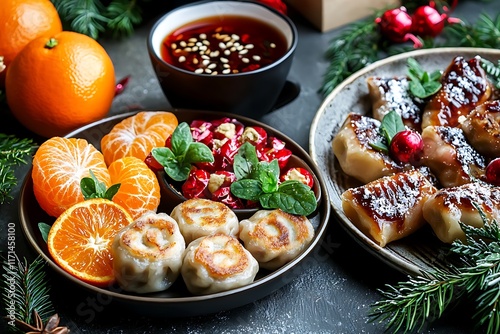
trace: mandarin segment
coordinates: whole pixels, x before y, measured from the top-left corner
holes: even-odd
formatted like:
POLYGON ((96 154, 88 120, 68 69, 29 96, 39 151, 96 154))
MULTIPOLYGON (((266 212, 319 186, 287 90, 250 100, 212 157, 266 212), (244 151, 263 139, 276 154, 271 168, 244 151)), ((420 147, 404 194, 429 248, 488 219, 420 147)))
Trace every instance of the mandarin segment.
POLYGON ((36 198, 41 208, 50 216, 57 217, 70 207, 75 204, 84 200, 80 186, 80 182, 83 177, 90 177, 90 169, 94 173, 97 179, 108 187, 111 185, 109 173, 102 154, 92 145, 83 139, 57 137, 53 137, 42 144, 35 153, 33 160, 32 178, 33 182, 33 190, 36 198))
POLYGON ((127 209, 135 220, 147 211, 156 211, 160 203, 160 187, 156 175, 148 167, 144 161, 134 157, 124 157, 113 162, 108 168, 110 175, 112 184, 120 184, 120 188, 114 196, 112 200, 127 209))
POLYGON ((170 112, 148 111, 143 111, 127 118, 116 124, 110 132, 101 139, 101 149, 108 167, 114 161, 126 156, 133 156, 138 158, 144 160, 154 147, 161 147, 165 145, 165 141, 173 132, 178 125, 178 121, 175 115, 170 112))
POLYGON ((133 219, 127 211, 117 203, 105 199, 98 198, 83 201, 74 205, 59 216, 52 226, 48 235, 47 243, 49 252, 54 260, 59 266, 70 274, 88 283, 98 286, 106 286, 114 281, 111 250, 112 242, 118 231, 132 223, 133 219))

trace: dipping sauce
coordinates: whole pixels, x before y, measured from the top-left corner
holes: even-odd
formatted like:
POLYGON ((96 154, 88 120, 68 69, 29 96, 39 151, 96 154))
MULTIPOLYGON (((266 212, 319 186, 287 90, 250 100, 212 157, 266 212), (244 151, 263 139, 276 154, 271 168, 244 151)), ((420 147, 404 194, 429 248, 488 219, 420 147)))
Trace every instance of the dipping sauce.
POLYGON ((194 21, 176 30, 165 38, 162 45, 161 56, 165 61, 179 68, 197 73, 214 75, 221 74, 234 74, 256 70, 272 63, 284 55, 287 50, 287 42, 285 36, 274 27, 262 21, 248 17, 233 15, 235 16, 216 16, 194 21))

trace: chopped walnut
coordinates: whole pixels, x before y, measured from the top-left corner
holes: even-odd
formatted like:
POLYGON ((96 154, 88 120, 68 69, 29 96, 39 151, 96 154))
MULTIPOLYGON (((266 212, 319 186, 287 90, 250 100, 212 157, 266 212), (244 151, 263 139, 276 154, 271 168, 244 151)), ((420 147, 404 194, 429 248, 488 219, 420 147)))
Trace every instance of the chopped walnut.
POLYGON ((208 185, 208 190, 212 193, 213 193, 219 189, 225 181, 225 175, 215 174, 211 174, 210 177, 208 185))
POLYGON ((233 123, 223 123, 217 127, 215 131, 216 132, 223 134, 226 138, 232 139, 236 134, 236 125, 233 123))

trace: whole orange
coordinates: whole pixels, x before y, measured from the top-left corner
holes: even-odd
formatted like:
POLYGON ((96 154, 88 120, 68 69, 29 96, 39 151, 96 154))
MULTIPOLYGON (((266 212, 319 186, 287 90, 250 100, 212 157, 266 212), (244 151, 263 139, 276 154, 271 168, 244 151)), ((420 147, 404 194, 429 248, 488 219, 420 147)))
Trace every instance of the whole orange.
POLYGON ((0 7, 0 58, 3 57, 0 61, 0 87, 4 88, 6 69, 21 49, 25 46, 32 40, 43 35, 52 35, 62 31, 62 26, 60 18, 56 9, 50 0, 2 0, 0 7))
POLYGON ((108 112, 111 106, 115 92, 115 77, 113 63, 106 51, 97 41, 83 34, 68 31, 64 31, 49 37, 39 37, 32 41, 22 49, 7 69, 6 86, 7 103, 14 116, 28 129, 44 137, 62 136, 75 129, 87 124, 103 118, 108 112))

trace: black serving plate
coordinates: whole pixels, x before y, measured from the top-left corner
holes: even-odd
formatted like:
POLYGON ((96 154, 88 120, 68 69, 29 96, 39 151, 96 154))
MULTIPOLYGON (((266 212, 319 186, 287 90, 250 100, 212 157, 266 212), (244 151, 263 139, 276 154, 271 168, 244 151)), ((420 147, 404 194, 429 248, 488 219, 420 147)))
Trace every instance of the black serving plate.
MULTIPOLYGON (((205 111, 185 110, 174 109, 166 111, 174 112, 180 122, 189 122, 194 119, 214 120, 223 117, 235 118, 247 126, 259 126, 265 129, 269 134, 285 141, 288 148, 298 157, 306 162, 315 175, 320 187, 320 193, 318 209, 309 218, 315 229, 315 235, 309 246, 294 259, 282 267, 274 271, 260 270, 254 282, 243 287, 223 292, 201 296, 196 296, 189 293, 180 277, 172 287, 162 292, 139 295, 123 291, 117 286, 106 288, 96 287, 79 280, 62 269, 52 260, 38 227, 38 222, 52 223, 55 219, 47 215, 39 206, 34 195, 30 170, 27 175, 20 191, 19 214, 23 232, 31 245, 48 263, 55 272, 78 286, 91 292, 100 294, 133 309, 137 313, 153 316, 172 317, 202 315, 235 308, 253 302, 270 294, 285 285, 301 272, 301 263, 318 245, 321 241, 328 225, 331 207, 324 181, 318 168, 304 149, 287 136, 262 123, 246 117, 231 114, 205 111)), ((86 139, 100 150, 100 139, 111 130, 114 125, 136 112, 132 112, 107 118, 74 131, 66 136, 86 139)), ((166 203, 161 203, 158 212, 171 213, 167 210, 162 211, 166 203)))

